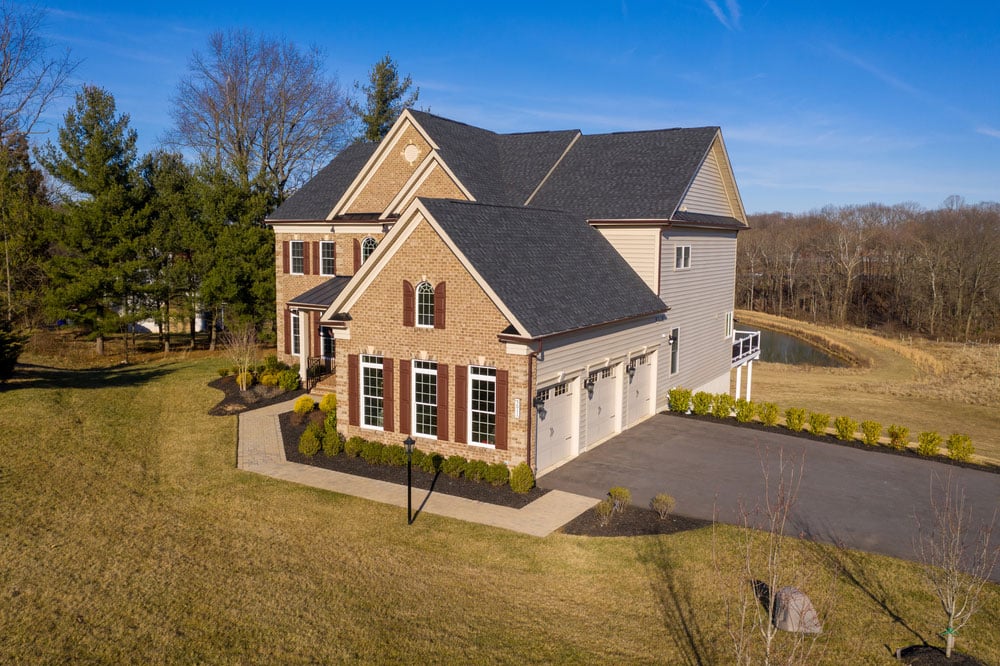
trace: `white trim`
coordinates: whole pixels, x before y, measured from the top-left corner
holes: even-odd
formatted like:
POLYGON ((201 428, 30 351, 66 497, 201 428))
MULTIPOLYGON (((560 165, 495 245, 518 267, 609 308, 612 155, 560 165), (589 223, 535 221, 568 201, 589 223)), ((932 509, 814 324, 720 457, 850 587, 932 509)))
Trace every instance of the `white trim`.
POLYGON ((670 355, 668 369, 668 376, 674 376, 680 373, 681 367, 681 363, 679 345, 679 339, 680 327, 672 327, 669 332, 668 339, 670 350, 670 355), (676 364, 673 362, 676 354, 676 364), (672 342, 669 338, 673 338, 672 342))
POLYGON ((689 244, 674 244, 674 260, 673 265, 675 271, 689 270, 691 268, 692 252, 692 246, 689 244), (681 265, 678 267, 678 252, 680 252, 681 265))
MULTIPOLYGON (((469 445, 490 448, 495 448, 495 443, 473 441, 473 416, 475 411, 473 405, 473 378, 493 384, 493 405, 492 414, 494 419, 493 438, 496 439, 498 398, 497 391, 497 368, 493 366, 477 365, 468 365, 467 370, 467 387, 466 391, 467 419, 467 440, 469 445), (493 374, 474 374, 474 370, 492 370, 493 374)), ((479 413, 489 415, 490 411, 479 410, 479 413)))
POLYGON ((305 241, 300 239, 293 239, 288 241, 289 243, 289 263, 288 268, 289 270, 288 275, 305 275, 305 241), (298 271, 295 270, 295 256, 294 249, 297 243, 301 253, 300 260, 302 263, 302 269, 298 271))
POLYGON ((360 427, 364 429, 384 431, 385 407, 385 395, 384 356, 373 354, 360 354, 358 359, 359 365, 358 379, 360 384, 359 389, 360 427), (382 417, 382 421, 383 425, 373 425, 366 423, 365 401, 366 397, 365 390, 365 367, 370 368, 376 368, 382 372, 382 395, 381 399, 382 417), (364 361, 365 357, 379 358, 378 363, 364 361))
POLYGON ((435 325, 434 321, 435 317, 435 307, 436 307, 434 287, 428 281, 424 280, 417 284, 414 290, 414 308, 415 328, 433 329, 435 325), (430 316, 431 324, 421 323, 421 304, 420 300, 421 292, 421 287, 426 286, 430 293, 431 301, 430 316))
POLYGON ((472 202, 476 201, 475 197, 460 181, 454 173, 443 160, 437 152, 431 152, 411 176, 382 213, 379 219, 385 219, 396 212, 406 201, 417 196, 417 192, 430 177, 436 169, 440 168, 467 200, 472 202))
POLYGON ((578 131, 563 152, 522 205, 529 206, 533 199, 546 183, 554 171, 558 168, 565 157, 582 135, 582 132, 578 131))
POLYGON ((440 426, 439 419, 439 408, 440 396, 437 395, 438 375, 437 368, 439 364, 435 361, 430 361, 419 359, 413 359, 411 362, 411 429, 414 436, 430 440, 438 440, 437 434, 432 435, 421 433, 417 430, 418 425, 417 414, 417 374, 431 375, 434 379, 435 389, 435 429, 439 430, 440 426), (435 365, 433 370, 426 368, 416 368, 417 363, 426 363, 435 365))
POLYGON ((336 276, 335 246, 336 242, 332 240, 320 240, 319 255, 319 274, 323 276, 334 277, 336 276), (331 260, 333 263, 333 271, 329 273, 323 271, 324 257, 324 246, 329 244, 333 249, 333 256, 331 260))

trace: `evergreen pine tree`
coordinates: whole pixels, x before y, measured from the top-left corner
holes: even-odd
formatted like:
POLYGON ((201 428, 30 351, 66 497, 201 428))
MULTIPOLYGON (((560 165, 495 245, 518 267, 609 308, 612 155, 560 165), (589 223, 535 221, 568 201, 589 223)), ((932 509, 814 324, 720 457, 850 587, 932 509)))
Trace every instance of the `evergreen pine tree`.
POLYGON ((368 83, 363 86, 357 81, 354 88, 364 99, 351 101, 348 106, 361 122, 361 132, 356 140, 367 142, 380 142, 404 109, 413 107, 419 96, 419 88, 415 88, 410 92, 412 81, 409 75, 400 80, 396 64, 387 53, 383 58, 374 64, 370 70, 368 83))

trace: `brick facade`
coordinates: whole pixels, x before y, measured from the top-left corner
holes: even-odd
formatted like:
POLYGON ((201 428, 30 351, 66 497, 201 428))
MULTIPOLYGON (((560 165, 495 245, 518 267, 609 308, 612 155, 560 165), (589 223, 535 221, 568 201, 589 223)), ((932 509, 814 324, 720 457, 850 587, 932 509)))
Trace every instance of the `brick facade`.
POLYGON ((403 130, 401 136, 391 145, 377 169, 345 212, 350 213, 359 213, 382 212, 399 192, 427 154, 431 151, 431 147, 414 127, 408 124, 403 130), (404 156, 405 147, 412 143, 418 151, 418 158, 411 163, 404 156))
POLYGON ((349 424, 350 403, 349 372, 337 372, 337 392, 340 429, 346 437, 357 436, 398 445, 410 432, 399 432, 400 423, 410 420, 400 410, 402 396, 412 394, 412 386, 401 386, 400 360, 429 360, 448 366, 448 383, 446 401, 448 408, 447 439, 437 440, 416 436, 418 448, 447 455, 458 454, 467 458, 514 464, 527 460, 528 421, 531 415, 527 356, 511 356, 496 336, 510 324, 428 223, 420 221, 409 238, 402 244, 350 309, 349 340, 337 340, 337 368, 346 369, 350 355, 372 353, 393 360, 392 404, 386 414, 386 423, 391 422, 395 430, 380 431, 349 424), (456 442, 456 413, 459 406, 467 403, 468 395, 456 395, 456 368, 471 365, 484 365, 507 371, 508 383, 506 410, 507 450, 493 449, 456 442), (403 326, 403 284, 404 280, 414 285, 426 281, 433 285, 446 284, 446 327, 442 329, 403 326), (515 417, 515 399, 520 402, 520 415, 515 417))

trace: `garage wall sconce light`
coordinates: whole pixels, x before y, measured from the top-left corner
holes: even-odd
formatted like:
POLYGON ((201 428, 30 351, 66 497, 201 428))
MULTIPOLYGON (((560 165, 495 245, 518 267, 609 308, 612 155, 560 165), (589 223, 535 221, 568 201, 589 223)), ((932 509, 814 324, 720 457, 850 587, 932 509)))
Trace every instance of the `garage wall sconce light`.
POLYGON ((532 403, 533 407, 537 410, 543 409, 545 404, 545 400, 541 395, 536 395, 533 399, 532 403))
POLYGON ((588 396, 592 398, 593 394, 595 383, 594 379, 592 377, 588 377, 583 383, 583 388, 588 392, 588 396))
POLYGON ((634 378, 636 371, 636 369, 634 365, 629 365, 627 368, 627 373, 630 380, 634 378))

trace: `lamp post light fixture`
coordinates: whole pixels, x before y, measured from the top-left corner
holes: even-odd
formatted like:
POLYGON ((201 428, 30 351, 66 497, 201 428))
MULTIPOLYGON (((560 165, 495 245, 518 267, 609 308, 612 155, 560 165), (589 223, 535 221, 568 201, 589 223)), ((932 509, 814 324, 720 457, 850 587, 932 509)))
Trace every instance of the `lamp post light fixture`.
POLYGON ((408 525, 411 525, 413 521, 412 508, 412 455, 415 442, 410 435, 403 442, 407 456, 407 507, 408 525))

